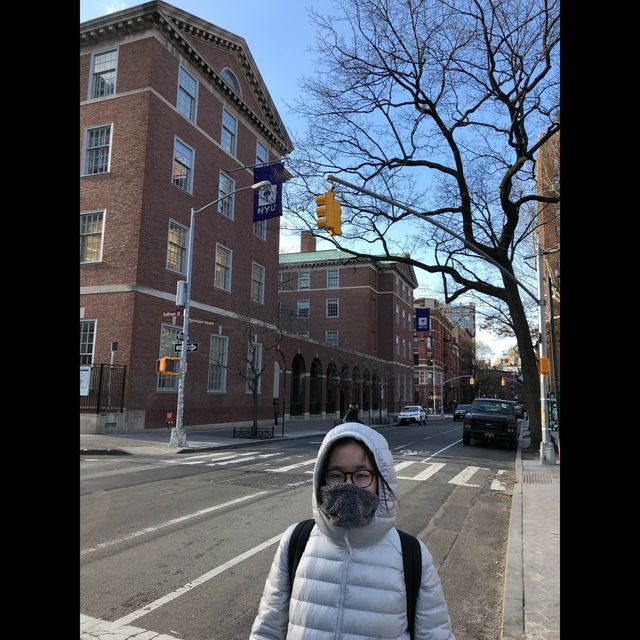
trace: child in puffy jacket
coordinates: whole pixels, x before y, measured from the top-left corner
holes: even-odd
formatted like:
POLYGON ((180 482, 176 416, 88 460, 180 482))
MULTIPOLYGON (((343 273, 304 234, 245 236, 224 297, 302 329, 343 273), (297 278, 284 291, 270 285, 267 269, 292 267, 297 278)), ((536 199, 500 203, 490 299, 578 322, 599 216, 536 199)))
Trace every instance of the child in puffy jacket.
MULTIPOLYGON (((293 585, 289 581, 287 561, 289 541, 295 524, 290 526, 282 537, 266 582, 258 613, 249 640, 339 640, 357 638, 361 640, 409 640, 406 594, 400 538, 394 526, 397 512, 397 488, 393 457, 385 438, 365 424, 352 422, 339 425, 327 433, 320 447, 313 474, 312 510, 315 524, 297 568, 293 585)), ((415 613, 415 640, 455 640, 441 584, 426 546, 420 541, 422 556, 422 573, 415 613)))

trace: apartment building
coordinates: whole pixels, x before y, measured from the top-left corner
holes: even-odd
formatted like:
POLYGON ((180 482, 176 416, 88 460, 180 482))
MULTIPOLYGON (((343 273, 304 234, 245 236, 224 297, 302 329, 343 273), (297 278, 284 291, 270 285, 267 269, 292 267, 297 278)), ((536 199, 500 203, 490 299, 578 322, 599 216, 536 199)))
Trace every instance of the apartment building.
MULTIPOLYGON (((253 166, 279 160, 294 148, 244 39, 166 3, 153 1, 80 24, 80 364, 108 377, 118 366, 123 372, 108 390, 122 395, 121 407, 81 409, 81 429, 87 432, 120 431, 134 432, 165 427, 167 414, 176 410, 177 377, 156 374, 156 360, 163 355, 175 356, 182 319, 176 304, 177 283, 185 277, 191 211, 253 183, 253 166)), ((184 418, 186 426, 245 419, 248 400, 246 375, 247 341, 258 344, 257 356, 276 340, 279 218, 253 224, 253 193, 249 188, 198 214, 193 255, 191 326, 189 340, 198 349, 189 355, 184 418)), ((272 389, 261 398, 261 416, 272 414, 272 389)), ((105 392, 95 376, 84 400, 105 392)))

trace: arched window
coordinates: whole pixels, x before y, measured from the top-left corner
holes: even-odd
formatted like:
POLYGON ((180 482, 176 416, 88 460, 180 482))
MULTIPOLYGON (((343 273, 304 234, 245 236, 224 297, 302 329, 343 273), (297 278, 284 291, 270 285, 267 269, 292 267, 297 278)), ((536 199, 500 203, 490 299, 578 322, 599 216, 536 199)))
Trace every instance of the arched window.
POLYGON ((223 79, 237 94, 242 95, 239 83, 236 77, 230 69, 224 68, 221 73, 221 76, 223 79))

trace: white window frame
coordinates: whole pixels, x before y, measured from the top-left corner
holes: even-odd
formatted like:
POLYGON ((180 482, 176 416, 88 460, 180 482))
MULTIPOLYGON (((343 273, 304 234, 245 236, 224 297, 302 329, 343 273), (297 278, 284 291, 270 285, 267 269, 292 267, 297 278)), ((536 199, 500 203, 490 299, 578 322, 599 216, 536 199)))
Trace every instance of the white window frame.
POLYGON ((307 299, 303 300, 297 300, 297 318, 302 319, 308 319, 310 316, 310 301, 307 299), (306 315, 301 315, 301 311, 306 311, 306 315))
POLYGON ((175 135, 174 140, 174 145, 172 163, 172 168, 171 183, 180 189, 190 194, 193 194, 193 184, 195 161, 195 150, 175 135), (187 168, 187 181, 186 188, 178 184, 175 180, 175 167, 176 163, 182 167, 187 168), (191 153, 190 166, 187 165, 177 160, 177 153, 178 145, 181 145, 191 153))
POLYGON ((252 223, 253 234, 260 239, 266 241, 267 237, 267 220, 262 220, 252 223))
POLYGON ((400 339, 398 335, 395 335, 395 339, 396 355, 399 355, 400 353, 400 339))
POLYGON ((339 277, 340 269, 328 269, 327 272, 327 285, 326 283, 327 288, 339 288, 340 284, 339 283, 339 277), (335 282, 333 284, 331 280, 335 278, 335 282))
POLYGON ((229 67, 226 67, 221 70, 220 75, 221 77, 238 95, 242 97, 242 92, 241 87, 236 75, 229 67), (225 75, 230 75, 230 78, 225 77, 225 75))
POLYGON ((99 235, 100 237, 98 252, 98 257, 94 260, 82 260, 82 249, 81 252, 81 264, 86 264, 97 263, 102 261, 104 238, 105 221, 106 213, 106 209, 98 209, 100 210, 82 211, 80 213, 81 219, 86 216, 101 215, 101 227, 99 232, 88 232, 83 234, 81 233, 81 239, 83 235, 88 236, 95 236, 99 235))
POLYGON ((264 296, 266 275, 266 271, 265 267, 256 262, 252 261, 251 278, 251 297, 252 301, 262 304, 264 304, 264 296), (258 294, 258 298, 254 297, 254 284, 257 284, 258 294), (258 280, 254 277, 256 269, 261 276, 261 280, 258 280))
POLYGON ((395 324, 399 326, 400 324, 400 309, 398 304, 396 304, 395 307, 395 324))
POLYGON ((228 197, 223 197, 234 192, 236 188, 234 180, 222 171, 219 171, 218 198, 222 198, 218 204, 218 212, 230 220, 235 220, 235 194, 228 197))
POLYGON ((85 126, 84 133, 82 176, 102 175, 110 172, 110 166, 112 151, 113 123, 85 126), (88 146, 89 144, 89 132, 95 130, 107 128, 109 128, 109 140, 107 145, 101 145, 101 147, 93 147, 91 150, 108 146, 106 169, 105 171, 100 171, 89 173, 89 162, 90 150, 88 146))
POLYGON ((97 51, 91 54, 91 62, 88 92, 87 96, 89 100, 94 99, 101 99, 115 94, 116 92, 118 65, 119 51, 119 47, 115 46, 101 51, 97 51), (115 52, 115 65, 113 69, 114 77, 113 88, 113 92, 100 96, 95 96, 96 86, 96 78, 97 74, 95 69, 96 65, 96 57, 112 52, 115 52))
POLYGON ((237 143, 238 119, 225 107, 223 107, 221 137, 221 147, 233 157, 235 158, 237 153, 237 143), (225 125, 225 114, 234 121, 234 129, 232 130, 225 125), (227 142, 225 139, 225 131, 228 136, 227 142))
POLYGON ((310 336, 310 332, 308 331, 298 331, 297 334, 298 337, 308 339, 310 336))
POLYGON ((188 249, 189 237, 189 228, 179 223, 173 219, 170 219, 168 225, 167 248, 166 269, 175 273, 186 274, 186 261, 188 249), (170 253, 172 245, 179 248, 175 253, 181 255, 181 269, 176 269, 170 265, 170 253), (184 231, 184 246, 173 242, 171 240, 172 225, 184 231))
POLYGON ((259 140, 256 140, 256 166, 263 166, 268 163, 269 157, 269 152, 268 147, 259 140), (264 154, 259 153, 263 149, 264 154))
POLYGON ((191 122, 196 122, 198 102, 199 83, 196 77, 188 71, 183 65, 179 65, 178 80, 178 85, 176 101, 176 109, 181 115, 191 122), (187 76, 195 83, 195 95, 191 95, 187 89, 182 85, 183 74, 187 76), (190 100, 190 107, 191 115, 185 114, 181 107, 181 101, 180 99, 183 94, 190 100))
POLYGON ((326 318, 339 318, 339 308, 340 298, 327 298, 326 303, 326 318), (336 315, 330 315, 329 310, 330 312, 330 304, 335 303, 336 315))
POLYGON ((225 291, 231 292, 232 288, 232 277, 233 255, 233 250, 217 242, 216 244, 214 271, 214 288, 225 291), (220 287, 217 283, 218 261, 219 252, 225 252, 229 257, 229 263, 228 267, 222 265, 222 267, 226 269, 225 274, 225 287, 220 287))
POLYGON ((208 366, 207 387, 207 393, 227 393, 227 369, 228 363, 229 341, 227 336, 216 334, 210 334, 208 366), (218 362, 214 357, 214 341, 220 341, 223 350, 216 352, 222 355, 222 361, 218 362), (218 388, 212 385, 214 377, 214 370, 217 370, 219 374, 219 383, 218 388))
POLYGON ((252 393, 251 385, 253 384, 253 378, 251 374, 251 355, 255 356, 255 369, 261 372, 257 379, 257 393, 261 394, 262 370, 262 365, 263 347, 261 343, 251 342, 247 349, 247 368, 246 389, 246 393, 252 393), (252 349, 252 344, 255 349, 252 349))
POLYGON ((80 365, 92 365, 95 357, 95 341, 97 326, 97 319, 86 319, 82 318, 80 321, 81 328, 80 335, 80 365), (84 324, 85 327, 92 327, 87 331, 83 332, 82 328, 84 324), (83 335, 91 336, 91 340, 88 339, 83 341, 83 335), (88 348, 83 350, 83 345, 91 346, 90 353, 88 348))
POLYGON ((297 279, 298 285, 298 290, 310 290, 310 271, 302 271, 298 273, 297 279), (306 287, 304 285, 306 281, 306 287))
POLYGON ((337 347, 339 346, 339 330, 325 330, 325 342, 328 346, 337 347))

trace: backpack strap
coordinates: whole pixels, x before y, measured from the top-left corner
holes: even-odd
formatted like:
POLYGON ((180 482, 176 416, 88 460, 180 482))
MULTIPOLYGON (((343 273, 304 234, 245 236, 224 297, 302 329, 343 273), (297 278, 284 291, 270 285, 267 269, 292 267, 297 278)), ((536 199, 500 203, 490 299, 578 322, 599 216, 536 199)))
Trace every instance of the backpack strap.
POLYGON ((315 523, 314 519, 302 520, 297 524, 292 533, 289 543, 287 561, 288 559, 289 589, 291 594, 293 582, 298 565, 305 548, 311 532, 315 523))
POLYGON ((400 537, 402 550, 404 575, 406 590, 408 628, 411 640, 414 640, 415 634, 415 619, 417 600, 422 574, 422 555, 420 545, 418 539, 414 536, 398 529, 397 530, 400 537))

